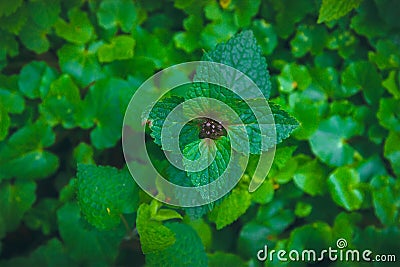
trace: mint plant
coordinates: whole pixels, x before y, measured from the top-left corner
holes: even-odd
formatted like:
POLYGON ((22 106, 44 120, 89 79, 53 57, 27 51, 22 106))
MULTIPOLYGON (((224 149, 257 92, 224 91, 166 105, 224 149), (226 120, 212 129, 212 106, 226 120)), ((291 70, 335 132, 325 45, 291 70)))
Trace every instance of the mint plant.
MULTIPOLYGON (((386 0, 263 0, 203 0, 199 1, 113 0, 86 1, 74 0, 0 0, 0 266, 263 266, 322 265, 337 266, 397 266, 399 261, 400 209, 400 88, 399 9, 396 1, 386 0), (199 206, 181 207, 169 204, 158 177, 152 188, 141 188, 132 177, 129 167, 141 171, 142 155, 131 149, 125 162, 122 140, 126 136, 137 137, 137 130, 124 124, 125 113, 132 97, 149 77, 174 65, 198 60, 223 63, 246 74, 261 90, 259 95, 245 94, 245 98, 225 87, 196 82, 179 87, 165 94, 144 119, 137 115, 139 123, 143 122, 146 150, 159 175, 172 183, 196 190, 215 181, 237 154, 248 156, 248 163, 234 165, 242 173, 238 183, 223 197, 199 206), (168 162, 164 154, 170 151, 160 138, 167 116, 174 107, 200 97, 221 101, 239 115, 248 140, 233 130, 235 126, 215 117, 203 116, 186 121, 178 137, 179 150, 187 159, 196 160, 203 153, 215 154, 215 159, 208 168, 200 171, 181 170, 168 162), (261 262, 256 255, 261 249, 290 251, 338 249, 339 241, 348 245, 342 249, 343 255, 350 250, 372 250, 371 262, 333 261, 325 254, 322 262, 279 261, 277 257, 261 262), (263 135, 270 125, 249 108, 261 106, 267 102, 274 120, 276 135, 263 135), (259 175, 257 162, 274 146, 275 156, 268 175, 259 175), (254 192, 248 191, 254 181, 263 181, 254 192), (380 263, 374 258, 384 254, 389 261, 380 263), (146 192, 165 201, 154 200, 146 192)), ((170 77, 163 77, 152 85, 154 90, 139 100, 144 103, 171 81, 170 77)), ((193 105, 188 115, 207 114, 202 107, 193 105)), ((187 199, 187 195, 174 191, 174 198, 187 199)))

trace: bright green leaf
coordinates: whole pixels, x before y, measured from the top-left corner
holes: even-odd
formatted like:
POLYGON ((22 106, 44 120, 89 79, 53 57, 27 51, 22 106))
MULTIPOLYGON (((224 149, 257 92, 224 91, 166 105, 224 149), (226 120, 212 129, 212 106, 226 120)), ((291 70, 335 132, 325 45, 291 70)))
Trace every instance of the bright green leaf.
MULTIPOLYGON (((394 225, 397 223, 399 216, 400 202, 396 201, 400 198, 400 191, 397 189, 397 196, 395 190, 396 182, 393 178, 385 176, 375 176, 371 181, 373 202, 376 215, 384 225, 394 225)), ((399 184, 397 180, 397 187, 399 184)))
POLYGON ((45 62, 33 61, 23 67, 20 73, 19 79, 18 83, 20 91, 26 96, 31 99, 38 98, 42 98, 46 96, 50 88, 50 84, 56 79, 57 72, 49 66, 45 62))
POLYGON ((165 226, 160 222, 151 219, 151 213, 150 206, 146 204, 141 204, 137 212, 136 226, 140 237, 141 244, 142 250, 144 254, 156 253, 157 251, 161 251, 174 244, 176 240, 174 232, 165 226))
POLYGON ((137 10, 133 2, 128 0, 103 0, 100 5, 100 9, 97 13, 97 17, 100 25, 106 29, 110 29, 119 26, 124 32, 128 32, 132 29, 136 22, 138 18, 137 10))
POLYGON ((92 38, 94 34, 94 30, 92 25, 86 13, 81 11, 78 9, 71 9, 68 13, 69 23, 68 23, 61 19, 58 20, 54 27, 57 35, 72 43, 79 44, 84 44, 88 42, 92 38))
POLYGON ((352 10, 358 7, 362 1, 363 0, 323 0, 322 3, 319 13, 318 22, 319 23, 326 21, 327 22, 338 19, 344 16, 352 10))
POLYGON ((134 53, 133 51, 135 44, 135 40, 129 36, 119 35, 111 40, 111 44, 104 44, 98 48, 98 57, 100 62, 111 62, 115 60, 120 60, 132 58, 134 53))
POLYGON ((390 132, 385 142, 384 149, 384 154, 387 159, 389 159, 390 162, 394 172, 396 175, 400 175, 400 133, 396 132, 390 132))
POLYGON ((72 80, 68 74, 64 74, 58 78, 58 79, 51 83, 49 93, 43 98, 43 102, 40 106, 40 111, 43 116, 50 125, 54 126, 60 123, 62 124, 64 128, 72 128, 77 126, 77 122, 80 118, 76 115, 80 114, 80 111, 82 103, 80 96, 79 90, 72 80))
POLYGON ((57 169, 59 165, 58 157, 52 153, 43 149, 53 144, 55 140, 55 136, 50 127, 42 122, 37 122, 34 124, 25 126, 10 136, 5 145, 0 147, 0 178, 11 178, 16 177, 24 179, 38 179, 45 178, 54 173, 57 169))
POLYGON ((377 115, 378 120, 379 118, 379 123, 385 128, 389 130, 400 132, 400 116, 399 118, 400 110, 400 101, 399 99, 389 98, 381 98, 380 100, 379 109, 377 115))
POLYGON ((60 67, 63 72, 71 75, 75 80, 79 86, 84 87, 88 86, 91 83, 98 80, 104 76, 100 65, 97 59, 96 52, 98 48, 98 44, 93 44, 86 49, 84 45, 80 45, 64 44, 57 52, 60 67))
POLYGON ((233 189, 231 194, 224 199, 221 203, 212 210, 209 216, 209 219, 216 224, 217 230, 221 229, 237 220, 241 216, 246 212, 249 207, 251 203, 251 196, 247 188, 243 187, 244 186, 240 186, 234 189, 233 189))
POLYGON ((310 142, 312 150, 322 161, 332 166, 340 166, 353 163, 356 150, 346 141, 350 138, 361 134, 363 130, 362 126, 350 117, 344 119, 336 115, 321 122, 317 130, 311 138, 310 142))
POLYGON ((329 176, 328 183, 328 187, 332 197, 335 202, 342 207, 349 211, 356 210, 360 208, 364 198, 363 192, 357 187, 360 185, 360 178, 358 173, 353 169, 346 167, 342 167, 337 169, 329 176))

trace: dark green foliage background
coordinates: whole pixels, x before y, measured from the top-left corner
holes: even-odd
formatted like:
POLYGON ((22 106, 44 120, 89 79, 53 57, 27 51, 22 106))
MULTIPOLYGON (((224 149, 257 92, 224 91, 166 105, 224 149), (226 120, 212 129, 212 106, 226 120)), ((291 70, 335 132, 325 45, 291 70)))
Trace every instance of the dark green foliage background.
MULTIPOLYGON (((335 247, 337 238, 346 238, 349 248, 370 249, 375 254, 394 254, 400 260, 400 15, 400 4, 394 0, 264 0, 183 0, 151 1, 107 0, 98 1, 64 0, 0 0, 0 266, 141 266, 145 264, 152 266, 259 266, 255 253, 267 244, 270 249, 323 249, 335 247), (141 83, 157 71, 174 64, 201 59, 204 50, 211 51, 218 43, 225 42, 243 29, 252 29, 267 61, 272 83, 271 100, 296 117, 300 124, 290 138, 278 145, 275 160, 267 179, 259 190, 251 194, 245 190, 254 169, 250 163, 242 180, 232 194, 200 219, 191 219, 205 211, 176 209, 153 201, 136 186, 125 169, 121 145, 122 119, 129 99, 141 83)), ((267 266, 307 266, 307 263, 275 262, 267 266)), ((365 266, 361 263, 336 261, 331 266, 365 266)), ((180 179, 176 173, 167 170, 170 176, 180 179)), ((378 261, 367 265, 380 266, 378 261)))

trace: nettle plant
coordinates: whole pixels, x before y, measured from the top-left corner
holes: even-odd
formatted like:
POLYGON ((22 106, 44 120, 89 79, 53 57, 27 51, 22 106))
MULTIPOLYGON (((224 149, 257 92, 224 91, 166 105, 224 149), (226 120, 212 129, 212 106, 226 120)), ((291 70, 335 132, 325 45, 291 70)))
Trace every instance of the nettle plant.
MULTIPOLYGON (((227 166, 230 159, 230 150, 231 142, 223 125, 218 121, 205 117, 194 119, 184 125, 179 135, 179 145, 184 157, 193 160, 198 158, 201 150, 215 149, 215 159, 210 165, 201 171, 191 172, 177 169, 169 163, 162 152, 161 131, 167 116, 173 109, 186 100, 202 97, 217 99, 230 106, 243 122, 249 139, 250 152, 248 165, 244 175, 235 188, 221 199, 203 206, 180 208, 163 204, 144 195, 130 177, 126 169, 118 171, 109 167, 90 165, 79 165, 76 182, 78 202, 84 218, 93 226, 101 230, 111 230, 118 226, 122 220, 130 232, 130 224, 124 216, 134 213, 137 209, 135 229, 139 236, 142 250, 149 265, 161 266, 166 264, 170 266, 182 266, 186 265, 207 266, 207 258, 204 246, 196 231, 189 225, 193 224, 199 227, 205 222, 197 220, 203 217, 215 224, 218 230, 230 225, 246 212, 252 203, 267 203, 274 188, 270 182, 266 182, 253 193, 249 192, 248 187, 254 166, 258 161, 258 155, 262 152, 261 143, 262 138, 257 119, 248 105, 233 92, 217 85, 196 83, 186 87, 183 96, 174 93, 174 89, 159 100, 144 120, 147 124, 148 136, 147 140, 149 153, 159 172, 172 183, 187 187, 194 187, 206 185, 218 178, 227 166), (200 144, 206 137, 214 141, 202 143, 211 146, 204 148, 200 144), (182 249, 186 250, 185 256, 175 257, 182 249)), ((204 55, 203 60, 221 63, 237 69, 250 77, 260 89, 265 99, 269 98, 271 87, 266 61, 251 31, 244 31, 204 55)), ((276 138, 269 143, 265 150, 283 141, 298 126, 298 122, 278 105, 270 102, 270 106, 276 126, 276 138)), ((157 188, 158 192, 162 194, 162 188, 157 188)))

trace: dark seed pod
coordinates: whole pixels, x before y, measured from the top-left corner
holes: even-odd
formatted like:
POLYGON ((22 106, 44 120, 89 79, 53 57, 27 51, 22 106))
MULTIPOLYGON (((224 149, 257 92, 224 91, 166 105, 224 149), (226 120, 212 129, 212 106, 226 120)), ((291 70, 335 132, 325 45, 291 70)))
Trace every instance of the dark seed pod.
POLYGON ((203 139, 205 138, 216 139, 220 137, 221 136, 226 135, 226 132, 221 123, 221 122, 216 121, 205 117, 201 125, 201 130, 199 136, 199 138, 203 139))

